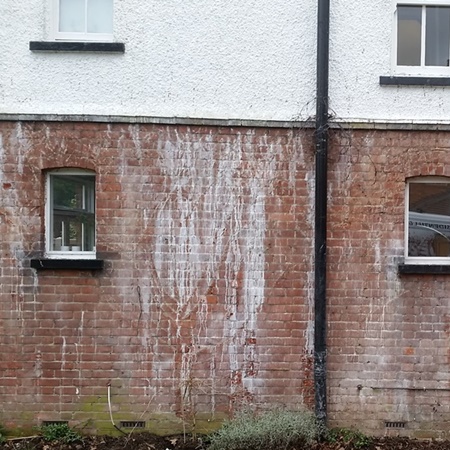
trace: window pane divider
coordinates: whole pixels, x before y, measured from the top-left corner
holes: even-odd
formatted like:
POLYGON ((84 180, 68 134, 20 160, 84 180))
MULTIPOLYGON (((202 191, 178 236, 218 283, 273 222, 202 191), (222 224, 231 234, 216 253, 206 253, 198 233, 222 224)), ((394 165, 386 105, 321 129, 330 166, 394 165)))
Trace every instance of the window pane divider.
POLYGON ((426 41, 426 6, 424 5, 422 6, 421 25, 421 46, 420 65, 421 67, 425 67, 425 63, 426 41))

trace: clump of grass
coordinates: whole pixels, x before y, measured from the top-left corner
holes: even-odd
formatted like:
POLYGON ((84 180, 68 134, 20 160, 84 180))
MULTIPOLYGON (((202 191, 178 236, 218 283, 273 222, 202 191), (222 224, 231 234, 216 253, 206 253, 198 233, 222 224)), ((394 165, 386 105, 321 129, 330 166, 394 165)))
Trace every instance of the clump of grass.
POLYGON ((372 443, 372 438, 357 430, 346 428, 333 428, 328 430, 325 434, 325 441, 332 443, 339 443, 341 447, 346 448, 361 450, 369 447, 372 443))
POLYGON ((257 415, 246 411, 237 414, 235 418, 227 422, 216 432, 212 434, 208 450, 259 450, 263 448, 267 450, 287 450, 295 446, 299 446, 311 443, 318 438, 320 427, 313 414, 307 411, 290 411, 282 409, 276 409, 257 415))
POLYGON ((65 423, 55 424, 44 425, 38 428, 40 433, 47 442, 58 441, 67 444, 78 442, 80 442, 82 439, 81 435, 76 431, 71 428, 65 423))
POLYGON ((2 443, 6 441, 6 430, 4 426, 0 424, 0 443, 2 443))

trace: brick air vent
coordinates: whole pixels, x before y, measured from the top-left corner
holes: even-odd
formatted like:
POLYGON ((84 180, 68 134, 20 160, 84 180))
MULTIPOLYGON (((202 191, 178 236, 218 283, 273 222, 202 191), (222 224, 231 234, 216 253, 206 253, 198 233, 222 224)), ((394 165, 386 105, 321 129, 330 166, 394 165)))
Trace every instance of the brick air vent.
POLYGON ((406 422, 398 421, 386 421, 385 423, 385 427, 388 428, 393 428, 398 429, 405 428, 406 422))
POLYGON ((145 421, 121 421, 120 423, 120 427, 125 428, 145 428, 145 421))
POLYGON ((42 426, 62 425, 68 425, 68 421, 61 421, 55 420, 51 421, 51 420, 49 421, 44 421, 42 422, 42 426))

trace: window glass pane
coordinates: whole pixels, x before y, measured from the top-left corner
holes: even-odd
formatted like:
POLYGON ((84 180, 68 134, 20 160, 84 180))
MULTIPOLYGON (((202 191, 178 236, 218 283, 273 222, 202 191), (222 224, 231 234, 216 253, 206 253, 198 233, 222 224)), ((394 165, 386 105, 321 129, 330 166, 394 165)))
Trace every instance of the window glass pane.
POLYGON ((51 174, 51 228, 52 232, 50 250, 57 251, 93 251, 95 244, 95 177, 91 175, 63 175, 51 174))
POLYGON ((113 33, 113 0, 88 0, 87 19, 87 31, 91 33, 113 33))
POLYGON ((400 65, 416 66, 420 65, 421 55, 421 25, 422 7, 418 6, 398 6, 397 15, 398 19, 397 40, 397 64, 400 65))
POLYGON ((425 60, 425 64, 429 66, 449 66, 449 53, 450 31, 450 7, 426 7, 426 39, 425 60))
POLYGON ((60 9, 59 10, 59 31, 64 32, 85 32, 85 0, 59 0, 60 9))
POLYGON ((450 183, 410 183, 409 188, 408 241, 408 256, 433 257, 445 257, 450 256, 450 183))

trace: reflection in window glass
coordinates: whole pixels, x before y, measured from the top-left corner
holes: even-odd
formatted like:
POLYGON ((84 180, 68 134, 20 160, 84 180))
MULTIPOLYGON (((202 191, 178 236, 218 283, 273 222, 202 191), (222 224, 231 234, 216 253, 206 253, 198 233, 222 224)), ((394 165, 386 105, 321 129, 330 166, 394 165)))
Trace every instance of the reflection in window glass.
POLYGON ((57 0, 59 3, 59 18, 58 31, 65 33, 94 33, 112 34, 113 28, 113 0, 57 0))
POLYGON ((72 251, 76 252, 85 251, 95 251, 95 175, 61 174, 54 173, 50 175, 50 191, 51 205, 50 214, 51 228, 50 251, 72 251))
POLYGON ((426 32, 425 65, 430 66, 449 66, 449 61, 450 26, 450 7, 426 7, 426 32))
POLYGON ((113 7, 112 0, 89 0, 87 7, 87 33, 112 33, 113 13, 113 7))
POLYGON ((430 182, 409 182, 409 188, 408 233, 408 256, 417 257, 446 257, 450 256, 450 183, 444 182, 428 183, 430 182))
POLYGON ((85 0, 60 0, 59 7, 59 31, 64 32, 85 32, 85 15, 84 11, 85 5, 85 0))
POLYGON ((421 37, 422 15, 422 6, 398 6, 397 15, 398 19, 397 36, 397 65, 414 66, 420 66, 421 60, 421 37))

